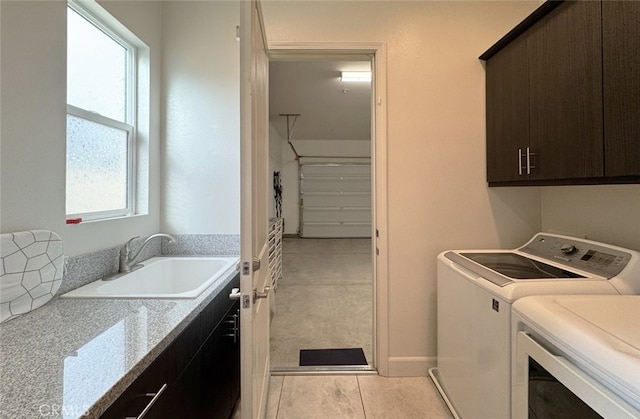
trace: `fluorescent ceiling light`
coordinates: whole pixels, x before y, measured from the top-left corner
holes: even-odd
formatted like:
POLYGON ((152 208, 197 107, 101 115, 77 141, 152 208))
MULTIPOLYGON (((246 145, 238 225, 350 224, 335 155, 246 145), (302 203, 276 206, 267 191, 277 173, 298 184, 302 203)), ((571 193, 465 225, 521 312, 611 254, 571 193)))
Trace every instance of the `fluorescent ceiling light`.
POLYGON ((370 71, 342 71, 341 74, 341 82, 371 82, 372 78, 372 75, 370 71))

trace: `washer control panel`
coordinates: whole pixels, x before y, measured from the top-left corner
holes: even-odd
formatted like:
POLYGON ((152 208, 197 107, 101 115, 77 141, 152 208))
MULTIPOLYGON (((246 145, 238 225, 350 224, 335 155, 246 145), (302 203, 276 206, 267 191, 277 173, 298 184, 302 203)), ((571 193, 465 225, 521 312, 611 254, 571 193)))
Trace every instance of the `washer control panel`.
POLYGON ((607 278, 611 278, 619 274, 627 265, 631 258, 631 254, 615 248, 576 238, 551 235, 540 233, 518 250, 574 268, 607 278))

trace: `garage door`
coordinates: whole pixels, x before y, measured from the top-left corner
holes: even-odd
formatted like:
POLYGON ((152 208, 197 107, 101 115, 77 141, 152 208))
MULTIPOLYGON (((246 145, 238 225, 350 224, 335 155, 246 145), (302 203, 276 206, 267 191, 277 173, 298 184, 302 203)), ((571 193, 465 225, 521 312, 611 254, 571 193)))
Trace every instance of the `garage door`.
POLYGON ((344 163, 300 164, 300 237, 330 238, 371 237, 371 163, 356 163, 350 164, 344 163))

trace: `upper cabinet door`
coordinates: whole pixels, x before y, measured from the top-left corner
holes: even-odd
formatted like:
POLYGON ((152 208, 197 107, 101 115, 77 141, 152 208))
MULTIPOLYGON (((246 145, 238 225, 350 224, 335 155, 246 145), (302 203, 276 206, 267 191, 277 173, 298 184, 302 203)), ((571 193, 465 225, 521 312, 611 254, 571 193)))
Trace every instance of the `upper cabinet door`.
POLYGON ((562 3, 530 29, 528 36, 530 91, 530 145, 533 156, 531 179, 570 179, 600 177, 604 175, 604 162, 602 140, 603 127, 602 106, 601 14, 601 3, 592 1, 579 1, 562 3))
POLYGON ((640 176, 640 1, 603 1, 602 4, 603 22, 604 130, 606 176, 640 176))
POLYGON ((488 182, 515 181, 526 179, 526 162, 523 156, 529 143, 529 87, 526 36, 522 35, 501 50, 486 63, 486 82, 487 178, 488 182))

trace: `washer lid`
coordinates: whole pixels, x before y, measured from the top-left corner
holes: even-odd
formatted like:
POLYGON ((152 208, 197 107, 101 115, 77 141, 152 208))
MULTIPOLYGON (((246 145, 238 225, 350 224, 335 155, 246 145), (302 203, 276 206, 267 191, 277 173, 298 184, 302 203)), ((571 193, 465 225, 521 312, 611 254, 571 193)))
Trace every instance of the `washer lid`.
POLYGON ((533 279, 556 278, 586 278, 576 273, 535 260, 512 252, 498 253, 477 253, 461 253, 459 254, 481 265, 498 272, 510 278, 517 279, 533 279))
MULTIPOLYGON (((448 259, 490 282, 501 287, 520 281, 539 280, 550 281, 573 280, 583 280, 588 278, 577 273, 568 271, 558 266, 552 266, 541 261, 535 260, 513 252, 481 252, 465 251, 459 252, 449 251, 443 254, 448 259)), ((591 280, 604 278, 588 277, 591 280)))

